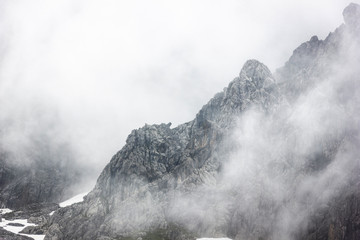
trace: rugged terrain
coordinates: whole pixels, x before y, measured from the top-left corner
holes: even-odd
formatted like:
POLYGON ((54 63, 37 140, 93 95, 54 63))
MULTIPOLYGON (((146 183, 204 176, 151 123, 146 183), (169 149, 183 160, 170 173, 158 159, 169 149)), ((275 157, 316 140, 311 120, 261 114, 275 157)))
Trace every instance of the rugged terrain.
POLYGON ((345 22, 324 40, 320 40, 315 36, 297 48, 287 63, 273 75, 265 65, 255 60, 247 61, 238 76, 221 92, 217 94, 202 108, 193 121, 171 128, 171 124, 147 125, 132 132, 127 139, 126 144, 111 160, 101 174, 94 189, 87 196, 84 202, 56 211, 50 220, 46 239, 135 239, 139 237, 146 239, 193 239, 199 236, 226 236, 237 239, 360 239, 359 154, 357 147, 359 143, 359 112, 360 20, 360 5, 350 4, 343 12, 345 22))
MULTIPOLYGON (((98 178, 95 188, 86 196, 85 201, 56 211, 42 226, 47 239, 192 239, 198 237, 229 237, 235 239, 335 239, 360 239, 360 161, 359 157, 360 95, 360 5, 350 4, 343 12, 345 22, 324 40, 320 40, 315 36, 298 47, 285 65, 273 74, 264 64, 256 60, 247 61, 238 76, 221 92, 217 94, 199 111, 194 120, 172 128, 171 124, 147 125, 131 132, 124 147, 114 156, 98 178)), ((16 173, 13 166, 2 164, 0 175, 1 198, 4 205, 19 205, 32 202, 56 201, 62 193, 61 187, 67 183, 66 177, 54 182, 54 171, 36 166, 36 173, 16 173)))
POLYGON ((53 146, 48 139, 38 141, 35 139, 30 151, 25 150, 27 159, 20 160, 10 152, 4 150, 0 143, 0 206, 15 209, 23 207, 30 204, 45 203, 54 203, 62 201, 72 194, 69 186, 73 185, 79 175, 76 167, 71 161, 73 156, 65 146, 53 146))
MULTIPOLYGON (((100 176, 94 190, 87 197, 84 204, 58 211, 51 220, 61 224, 70 221, 81 223, 76 225, 66 224, 66 230, 70 235, 63 234, 60 238, 91 238, 95 236, 99 237, 110 234, 116 238, 123 236, 136 235, 141 232, 159 228, 168 228, 177 222, 171 220, 173 213, 166 211, 171 209, 171 204, 178 194, 185 194, 203 184, 216 184, 217 178, 222 166, 222 162, 232 145, 224 146, 225 137, 234 126, 237 115, 254 104, 265 113, 270 111, 269 107, 279 104, 278 89, 268 68, 261 63, 251 59, 245 65, 239 77, 234 79, 224 91, 216 95, 208 104, 203 107, 194 120, 174 128, 170 128, 170 124, 152 125, 147 125, 131 133, 124 148, 115 155, 100 176)), ((62 232, 55 223, 48 232, 62 232)), ((208 231, 209 226, 205 226, 204 232, 208 231)))

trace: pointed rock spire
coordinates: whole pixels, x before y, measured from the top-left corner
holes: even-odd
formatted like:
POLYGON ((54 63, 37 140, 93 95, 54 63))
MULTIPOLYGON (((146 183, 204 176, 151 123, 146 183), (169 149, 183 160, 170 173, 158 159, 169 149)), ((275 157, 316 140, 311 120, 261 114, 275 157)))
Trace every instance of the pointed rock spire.
POLYGON ((345 9, 344 8, 343 15, 345 23, 351 30, 360 32, 360 5, 355 3, 350 3, 345 9))
POLYGON ((269 85, 274 83, 274 79, 273 78, 270 70, 262 63, 256 60, 252 59, 246 62, 243 67, 239 75, 241 81, 242 80, 247 80, 253 83, 257 88, 265 87, 269 85))

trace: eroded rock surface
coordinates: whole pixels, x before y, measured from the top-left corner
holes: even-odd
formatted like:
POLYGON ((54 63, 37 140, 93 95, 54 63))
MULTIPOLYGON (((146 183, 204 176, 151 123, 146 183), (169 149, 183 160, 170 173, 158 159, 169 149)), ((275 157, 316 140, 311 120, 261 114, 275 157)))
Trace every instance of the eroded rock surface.
POLYGON ((344 11, 345 25, 340 26, 324 40, 320 40, 315 36, 297 48, 287 63, 273 76, 265 65, 255 60, 246 62, 239 75, 221 92, 217 94, 202 108, 193 121, 171 128, 171 124, 147 125, 132 132, 127 139, 126 144, 111 160, 101 174, 94 189, 85 198, 84 202, 57 210, 49 221, 46 239, 136 239, 141 236, 145 239, 194 239, 199 236, 230 237, 234 239, 248 239, 252 240, 267 239, 360 239, 359 162, 357 147, 359 140, 359 70, 359 42, 356 34, 359 4, 351 4, 344 11), (241 159, 232 172, 229 166, 235 155, 241 159), (258 125, 253 126, 243 123, 251 112, 257 113, 249 118, 258 125), (244 142, 234 140, 234 135, 251 141, 249 145, 244 142), (248 128, 254 128, 247 136, 248 128))
POLYGON ((95 188, 85 199, 84 203, 58 210, 52 218, 52 224, 47 237, 51 240, 53 231, 57 237, 60 233, 60 238, 68 238, 70 232, 72 237, 90 239, 95 236, 106 236, 116 238, 120 236, 135 236, 142 232, 158 228, 169 229, 170 224, 179 224, 169 221, 170 215, 167 211, 172 198, 177 194, 190 191, 202 184, 215 183, 223 161, 227 154, 222 145, 223 140, 235 124, 238 114, 252 106, 261 109, 265 112, 270 111, 271 107, 279 103, 278 89, 270 72, 266 66, 255 60, 250 60, 244 66, 239 76, 233 80, 223 92, 219 93, 202 108, 194 120, 174 128, 170 128, 170 124, 152 125, 146 125, 130 134, 123 149, 116 154, 105 168, 99 178, 95 188))
POLYGON ((34 239, 26 236, 24 236, 17 234, 15 234, 11 232, 7 231, 1 227, 0 228, 0 239, 5 240, 32 240, 34 239))

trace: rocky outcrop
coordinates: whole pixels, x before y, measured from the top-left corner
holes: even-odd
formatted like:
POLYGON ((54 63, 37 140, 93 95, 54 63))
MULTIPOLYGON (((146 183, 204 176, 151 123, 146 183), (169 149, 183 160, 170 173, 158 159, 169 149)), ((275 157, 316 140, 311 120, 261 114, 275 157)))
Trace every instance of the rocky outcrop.
POLYGON ((344 9, 343 14, 344 20, 347 27, 351 29, 352 32, 356 34, 360 34, 359 29, 360 31, 360 26, 359 21, 360 23, 360 7, 358 4, 352 3, 351 3, 344 9))
POLYGON ((297 235, 297 239, 314 240, 323 239, 336 240, 340 239, 353 240, 359 239, 360 234, 359 217, 359 208, 360 198, 359 193, 355 193, 350 194, 347 193, 343 196, 341 196, 332 201, 331 204, 324 209, 321 209, 311 220, 306 231, 302 232, 297 235))
POLYGON ((239 76, 233 80, 223 92, 219 93, 202 108, 194 120, 174 128, 170 128, 171 124, 151 125, 146 125, 130 134, 123 149, 116 154, 101 174, 94 189, 85 199, 84 203, 57 211, 51 219, 51 225, 47 237, 49 239, 83 238, 88 239, 105 236, 115 238, 123 236, 136 236, 144 232, 159 228, 171 232, 170 226, 176 226, 181 229, 181 223, 172 220, 171 214, 167 212, 172 199, 178 194, 188 192, 200 185, 214 183, 226 157, 227 153, 222 145, 224 137, 229 134, 236 122, 237 116, 250 107, 260 108, 264 112, 271 111, 272 107, 279 103, 278 89, 270 72, 266 66, 255 60, 250 60, 244 66, 239 76))
POLYGON ((32 240, 33 238, 21 235, 15 234, 11 232, 7 231, 1 227, 0 228, 0 239, 5 240, 32 240))
MULTIPOLYGON (((27 219, 27 222, 30 223, 36 224, 36 226, 29 226, 24 228, 20 233, 25 234, 33 234, 37 235, 40 234, 44 234, 47 229, 49 218, 50 220, 50 213, 58 209, 59 209, 59 205, 54 203, 34 203, 19 208, 14 211, 7 213, 3 214, 3 218, 9 221, 12 221, 18 219, 27 219)), ((10 223, 7 225, 14 225, 19 223, 10 223)), ((23 226, 25 225, 20 224, 23 226)))
POLYGON ((291 102, 295 101, 299 96, 315 86, 318 82, 335 74, 333 65, 338 61, 342 51, 342 46, 345 30, 345 26, 341 26, 333 32, 329 34, 325 40, 319 40, 317 36, 313 36, 309 41, 302 44, 294 50, 293 54, 283 67, 276 71, 275 75, 279 82, 281 82, 280 87, 287 100, 291 102))
POLYGON ((21 219, 28 219, 29 222, 33 223, 38 224, 42 222, 41 218, 49 218, 49 213, 50 213, 58 209, 59 209, 59 205, 54 203, 34 203, 36 204, 31 204, 21 207, 14 211, 8 212, 10 213, 3 214, 3 217, 8 220, 21 219), (40 220, 37 219, 39 218, 40 220))
POLYGON ((294 50, 292 55, 282 68, 278 69, 275 74, 276 79, 281 82, 280 87, 283 93, 289 101, 295 101, 300 94, 302 94, 313 87, 317 83, 332 76, 336 75, 339 69, 336 65, 341 66, 343 65, 342 61, 348 56, 354 44, 356 45, 360 40, 360 25, 359 4, 352 3, 343 10, 344 23, 333 32, 329 33, 325 40, 319 40, 317 36, 313 36, 309 41, 302 44, 294 50))
MULTIPOLYGON (((17 155, 11 151, 7 151, 3 146, 3 142, 0 141, 0 206, 8 208, 15 209, 31 204, 44 202, 49 203, 60 202, 72 195, 71 188, 74 184, 81 179, 80 167, 73 161, 73 155, 70 148, 65 145, 53 143, 47 136, 43 136, 38 139, 34 137, 29 147, 23 150, 23 153, 17 155)), ((3 133, 0 130, 0 140, 3 133)))
POLYGON ((276 82, 268 68, 256 60, 247 61, 238 76, 221 92, 215 95, 199 112, 193 121, 171 128, 171 124, 147 125, 131 132, 124 147, 112 158, 99 177, 96 186, 85 198, 84 202, 57 210, 48 222, 46 239, 158 239, 193 239, 198 236, 226 236, 236 239, 360 239, 359 222, 359 171, 357 146, 359 139, 359 72, 354 66, 359 66, 358 42, 356 37, 358 13, 358 5, 352 4, 344 10, 345 25, 341 26, 324 40, 320 40, 315 36, 297 48, 287 63, 275 75, 280 83, 276 82), (255 124, 246 125, 246 119, 255 124))

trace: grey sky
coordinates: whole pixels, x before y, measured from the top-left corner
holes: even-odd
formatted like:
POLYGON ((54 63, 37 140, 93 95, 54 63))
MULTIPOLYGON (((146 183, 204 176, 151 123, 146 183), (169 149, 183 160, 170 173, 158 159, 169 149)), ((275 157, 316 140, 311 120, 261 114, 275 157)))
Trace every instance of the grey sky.
POLYGON ((15 121, 6 131, 7 135, 3 140, 9 146, 23 142, 40 131, 51 131, 55 140, 69 142, 77 151, 78 159, 99 166, 99 171, 122 146, 131 130, 151 123, 171 122, 175 125, 191 120, 202 106, 217 92, 221 91, 239 72, 243 63, 250 58, 255 58, 265 63, 272 71, 284 64, 298 45, 316 35, 323 39, 343 22, 341 12, 350 1, 341 0, 323 1, 306 0, 300 1, 289 0, 253 1, 238 0, 218 1, 213 0, 151 1, 39 1, 7 1, 0 2, 0 102, 1 106, 0 121, 15 121))

